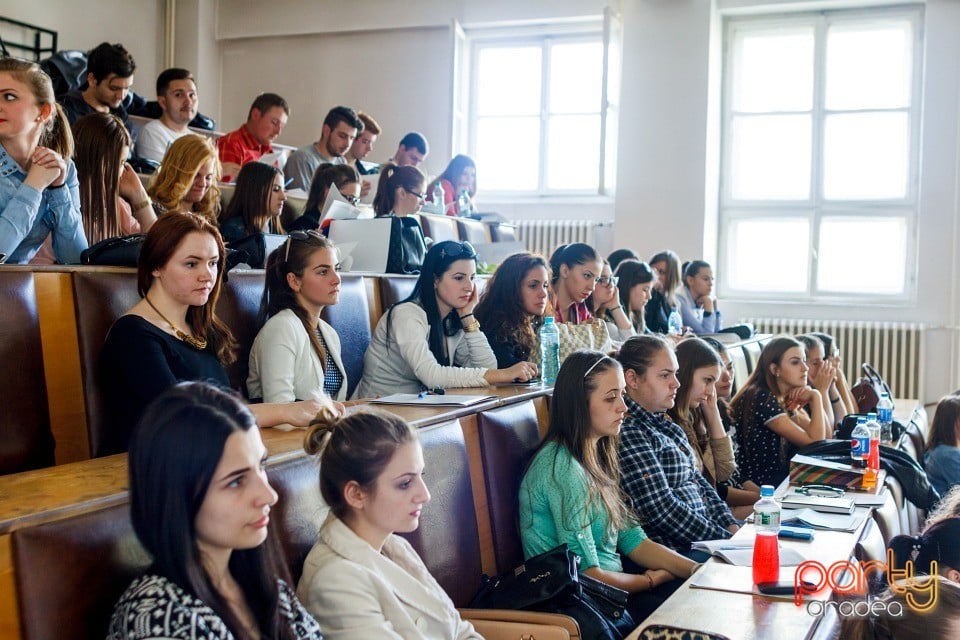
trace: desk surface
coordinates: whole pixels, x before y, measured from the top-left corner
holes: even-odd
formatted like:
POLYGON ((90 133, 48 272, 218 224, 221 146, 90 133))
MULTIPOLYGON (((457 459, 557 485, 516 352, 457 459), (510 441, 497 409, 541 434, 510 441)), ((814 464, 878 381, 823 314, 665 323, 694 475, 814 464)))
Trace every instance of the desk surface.
MULTIPOLYGON (((127 501, 128 482, 126 453, 73 463, 0 477, 0 534, 94 509, 100 509, 127 501)), ((372 405, 398 415, 417 428, 422 429, 501 406, 521 402, 547 394, 550 390, 540 385, 506 385, 502 386, 457 390, 458 394, 491 395, 495 398, 467 407, 428 407, 397 405, 372 405)), ((263 439, 270 455, 267 465, 274 465, 306 454, 302 449, 304 429, 285 430, 263 429, 263 439)))
MULTIPOLYGON (((652 624, 661 624, 722 634, 734 640, 779 640, 783 638, 809 638, 816 629, 819 619, 807 612, 806 606, 796 607, 791 600, 774 599, 756 595, 692 587, 689 579, 629 636, 627 640, 637 640, 640 630, 652 624)), ((849 560, 865 525, 866 519, 855 532, 816 530, 813 542, 785 539, 780 540, 781 546, 794 548, 809 560, 817 560, 826 567, 835 562, 849 560)), ((738 586, 748 585, 752 580, 752 570, 748 567, 735 567, 712 557, 700 571, 709 571, 721 580, 727 577, 738 586)), ((782 567, 780 577, 784 581, 792 581, 796 567, 782 567)), ((747 525, 732 538, 738 539, 754 535, 753 525, 747 525)), ((832 594, 828 591, 814 597, 818 600, 829 600, 832 594)))

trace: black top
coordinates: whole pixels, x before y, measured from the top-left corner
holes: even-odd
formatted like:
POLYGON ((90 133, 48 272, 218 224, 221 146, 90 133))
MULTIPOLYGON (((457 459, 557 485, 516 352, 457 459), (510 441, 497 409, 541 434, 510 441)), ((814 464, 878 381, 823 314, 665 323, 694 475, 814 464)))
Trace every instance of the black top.
MULTIPOLYGON (((82 88, 65 93, 58 100, 63 108, 68 120, 71 125, 84 116, 97 111, 83 99, 82 88)), ((115 108, 110 108, 110 113, 121 119, 128 131, 131 137, 131 149, 135 144, 139 131, 130 120, 128 113, 122 104, 115 108)), ((84 82, 83 89, 88 85, 84 82)))
POLYGON ((645 306, 645 319, 646 327, 651 333, 669 334, 669 316, 672 310, 663 294, 655 288, 651 288, 651 298, 645 306))
POLYGON ((132 431, 144 408, 157 396, 178 382, 204 380, 226 389, 230 387, 229 378, 210 345, 203 351, 199 351, 185 342, 167 333, 140 316, 126 315, 118 318, 109 331, 98 362, 98 375, 103 398, 104 430, 99 443, 94 443, 94 457, 127 451, 132 431))

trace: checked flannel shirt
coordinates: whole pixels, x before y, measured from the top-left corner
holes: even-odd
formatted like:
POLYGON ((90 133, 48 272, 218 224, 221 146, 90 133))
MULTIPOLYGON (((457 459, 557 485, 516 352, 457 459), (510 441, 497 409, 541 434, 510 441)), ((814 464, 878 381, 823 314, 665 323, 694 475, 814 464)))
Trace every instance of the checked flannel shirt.
POLYGON ((692 541, 729 538, 732 534, 725 528, 738 522, 710 484, 696 468, 694 454, 682 429, 663 414, 652 414, 625 395, 627 410, 621 429, 618 455, 621 469, 621 486, 631 500, 636 513, 644 530, 651 539, 679 551, 687 551, 692 541))

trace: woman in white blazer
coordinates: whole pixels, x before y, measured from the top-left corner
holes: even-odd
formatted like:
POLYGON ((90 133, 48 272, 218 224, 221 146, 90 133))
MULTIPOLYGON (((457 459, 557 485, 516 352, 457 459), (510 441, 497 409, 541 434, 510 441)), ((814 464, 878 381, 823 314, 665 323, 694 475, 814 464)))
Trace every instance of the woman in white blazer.
POLYGON ((262 326, 251 349, 247 387, 249 397, 267 402, 287 402, 328 396, 336 400, 346 399, 347 381, 342 361, 340 340, 335 330, 319 317, 323 308, 338 303, 341 283, 339 260, 336 249, 332 242, 316 231, 294 231, 288 237, 287 242, 268 256, 261 312, 262 326))
POLYGON ((399 417, 376 409, 337 418, 320 416, 307 435, 304 446, 309 454, 320 454, 320 489, 331 510, 320 530, 319 539, 306 558, 297 593, 321 625, 326 639, 367 638, 454 640, 482 638, 467 621, 462 620, 449 597, 431 575, 411 545, 394 532, 410 532, 418 528, 421 511, 431 498, 423 479, 423 452, 412 428, 399 417))

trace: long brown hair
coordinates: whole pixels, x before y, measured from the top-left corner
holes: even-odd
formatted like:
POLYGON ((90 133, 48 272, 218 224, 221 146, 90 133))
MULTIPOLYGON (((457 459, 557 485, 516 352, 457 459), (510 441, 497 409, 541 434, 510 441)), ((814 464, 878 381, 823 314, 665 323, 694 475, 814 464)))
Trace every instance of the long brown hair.
POLYGON ((549 268, 545 259, 541 256, 526 252, 511 255, 501 263, 488 283, 474 312, 478 321, 487 328, 487 336, 493 341, 517 341, 523 353, 514 354, 524 360, 529 358, 538 341, 537 331, 543 318, 533 317, 523 309, 522 286, 530 271, 540 266, 546 270, 549 284, 549 268))
POLYGON ((216 316, 215 310, 221 289, 226 261, 226 252, 219 229, 200 215, 188 213, 170 212, 160 217, 149 230, 142 246, 138 262, 138 294, 144 298, 154 282, 153 271, 164 267, 187 235, 194 232, 210 234, 216 241, 219 256, 216 278, 208 300, 203 306, 189 306, 187 313, 187 321, 194 335, 209 342, 221 363, 230 365, 236 358, 236 342, 228 326, 216 316))
POLYGON ((677 307, 678 302, 676 296, 678 288, 682 284, 681 277, 681 268, 679 256, 673 250, 665 250, 656 254, 650 259, 649 264, 653 266, 660 262, 666 263, 667 267, 665 271, 666 276, 662 293, 671 309, 677 307))
POLYGON ((958 446, 957 427, 960 422, 960 396, 954 395, 949 395, 942 398, 937 405, 928 440, 926 446, 926 451, 931 451, 939 445, 945 445, 954 447, 958 446))
POLYGON ((265 280, 259 315, 260 327, 270 318, 286 308, 292 311, 301 322, 320 361, 322 369, 326 371, 327 353, 317 334, 317 319, 310 316, 298 300, 296 294, 287 281, 287 274, 292 273, 301 279, 309 265, 310 257, 317 251, 323 249, 337 249, 332 241, 321 235, 311 232, 302 239, 288 237, 287 244, 281 245, 268 256, 265 267, 265 280))
POLYGON ((204 163, 212 159, 213 165, 214 180, 201 201, 194 204, 192 212, 200 215, 216 226, 220 210, 220 190, 218 185, 221 175, 221 168, 216 147, 208 138, 198 134, 187 134, 175 140, 168 148, 161 163, 161 167, 147 191, 149 196, 163 208, 168 211, 176 211, 191 188, 198 172, 204 163))
POLYGON ((743 418, 754 411, 758 393, 763 389, 781 401, 776 375, 771 370, 771 365, 780 365, 784 355, 788 350, 795 347, 804 349, 803 344, 792 337, 786 336, 775 336, 764 346, 754 370, 731 401, 730 406, 730 413, 739 433, 745 439, 748 434, 745 425, 749 422, 743 418))
POLYGON ((237 175, 235 188, 233 196, 221 215, 220 220, 221 225, 232 217, 239 217, 243 220, 245 233, 249 235, 266 231, 280 234, 284 233, 279 217, 275 218, 268 209, 276 176, 281 176, 281 189, 283 175, 282 171, 274 166, 259 162, 250 162, 243 166, 237 175))
MULTIPOLYGON (((587 514, 596 503, 607 513, 610 525, 614 529, 620 531, 631 525, 634 517, 626 503, 619 484, 620 470, 617 452, 620 436, 605 436, 596 440, 594 446, 589 446, 591 429, 590 396, 597 388, 597 377, 609 369, 620 369, 620 364, 613 358, 596 351, 581 350, 571 354, 564 360, 557 377, 550 406, 548 430, 537 452, 549 441, 565 447, 584 469, 588 479, 588 497, 586 505, 570 505, 576 509, 584 509, 587 514)), ((570 514, 562 514, 566 519, 570 514)))
POLYGON ((83 226, 88 240, 92 244, 107 238, 119 236, 123 233, 118 203, 120 175, 124 165, 125 157, 123 150, 131 146, 131 138, 122 121, 116 116, 108 113, 94 112, 78 119, 73 125, 73 133, 75 140, 75 150, 74 159, 77 170, 83 226))
POLYGON ((37 64, 12 58, 0 58, 0 72, 8 73, 16 80, 26 85, 30 90, 39 106, 50 105, 51 114, 45 123, 37 144, 50 148, 67 160, 73 155, 73 139, 68 120, 62 108, 56 101, 51 79, 37 64))
POLYGON ((667 412, 671 419, 689 432, 697 434, 697 444, 701 452, 708 447, 707 434, 699 407, 693 408, 689 407, 691 391, 695 372, 701 368, 715 365, 722 369, 723 363, 716 351, 706 342, 699 338, 691 337, 681 341, 675 349, 679 367, 678 378, 680 385, 673 407, 667 412))

